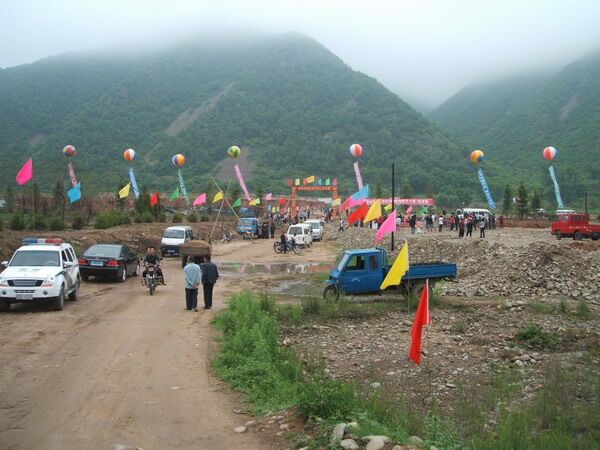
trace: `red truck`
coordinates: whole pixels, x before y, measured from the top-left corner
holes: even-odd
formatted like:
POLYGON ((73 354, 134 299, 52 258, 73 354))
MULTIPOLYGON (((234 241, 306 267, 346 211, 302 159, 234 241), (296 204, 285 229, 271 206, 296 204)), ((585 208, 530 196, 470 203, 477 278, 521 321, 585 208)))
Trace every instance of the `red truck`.
POLYGON ((581 240, 584 238, 590 238, 597 241, 600 237, 600 225, 590 224, 589 221, 589 215, 587 214, 575 213, 577 214, 569 214, 559 215, 556 221, 551 224, 551 234, 556 236, 559 240, 563 237, 571 237, 575 240, 581 240))

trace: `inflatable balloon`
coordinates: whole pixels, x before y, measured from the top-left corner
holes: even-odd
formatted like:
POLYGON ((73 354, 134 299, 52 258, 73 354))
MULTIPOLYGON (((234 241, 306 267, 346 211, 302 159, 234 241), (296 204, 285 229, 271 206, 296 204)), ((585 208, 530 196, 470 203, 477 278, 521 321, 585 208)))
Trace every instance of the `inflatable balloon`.
POLYGON ((71 145, 66 145, 63 149, 62 151, 64 156, 66 157, 70 157, 75 156, 77 152, 75 147, 71 145))
POLYGON ((240 155, 241 150, 240 149, 238 146, 230 146, 227 150, 227 156, 230 158, 238 158, 240 155))
POLYGON ((472 163, 475 164, 482 162, 485 156, 483 151, 479 150, 475 150, 471 153, 470 158, 472 163))
POLYGON ((363 149, 361 145, 359 144, 354 144, 349 147, 349 150, 352 156, 356 157, 360 157, 362 155, 363 151, 363 149))
POLYGON ((184 155, 180 154, 174 154, 171 161, 175 167, 180 168, 184 166, 186 161, 186 159, 184 155))
POLYGON ((549 146, 550 147, 546 147, 543 151, 543 155, 545 159, 550 161, 555 159, 557 155, 557 151, 556 148, 549 146))
POLYGON ((124 151, 123 156, 126 161, 130 161, 134 160, 135 156, 135 151, 132 149, 128 149, 124 151))

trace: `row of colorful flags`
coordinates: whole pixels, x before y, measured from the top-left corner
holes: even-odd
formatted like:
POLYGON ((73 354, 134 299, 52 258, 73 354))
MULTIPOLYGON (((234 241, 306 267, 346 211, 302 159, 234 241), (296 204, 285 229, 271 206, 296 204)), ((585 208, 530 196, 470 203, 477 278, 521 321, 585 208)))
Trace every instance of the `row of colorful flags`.
POLYGON ((303 179, 299 178, 293 179, 288 179, 287 183, 289 187, 296 186, 307 185, 315 183, 318 186, 337 186, 337 178, 332 179, 328 178, 324 179, 322 178, 318 178, 313 175, 303 179))

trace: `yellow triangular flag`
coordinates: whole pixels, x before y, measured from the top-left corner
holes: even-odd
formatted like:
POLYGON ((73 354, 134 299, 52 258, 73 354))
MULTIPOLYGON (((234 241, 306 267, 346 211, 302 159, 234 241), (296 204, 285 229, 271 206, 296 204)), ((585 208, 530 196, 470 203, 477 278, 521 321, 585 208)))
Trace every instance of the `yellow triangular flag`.
POLYGON ((315 176, 310 176, 306 178, 306 180, 307 184, 314 183, 315 181, 315 176))
POLYGON ((223 199, 223 193, 224 192, 220 191, 216 193, 212 201, 212 203, 215 203, 223 199))
POLYGON ((407 243, 405 243, 391 268, 380 287, 380 290, 383 290, 389 286, 398 285, 400 284, 402 277, 408 271, 409 267, 409 262, 408 247, 407 243))
POLYGON ((393 206, 390 202, 390 204, 388 204, 384 206, 384 210, 387 212, 391 212, 393 208, 393 206))
POLYGON ((332 201, 332 206, 339 206, 341 203, 341 198, 337 198, 332 201))
POLYGON ((368 211, 363 221, 365 223, 367 223, 373 220, 377 219, 382 216, 381 203, 380 199, 377 199, 371 206, 368 211))
POLYGON ((128 183, 127 185, 120 190, 118 194, 120 199, 127 198, 129 194, 131 185, 131 183, 128 183))

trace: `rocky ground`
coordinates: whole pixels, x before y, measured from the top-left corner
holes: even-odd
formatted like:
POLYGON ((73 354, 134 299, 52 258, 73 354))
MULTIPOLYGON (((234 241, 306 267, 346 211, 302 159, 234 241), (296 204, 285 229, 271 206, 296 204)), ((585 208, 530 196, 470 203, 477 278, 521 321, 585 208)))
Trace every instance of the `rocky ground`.
MULTIPOLYGON (((432 308, 432 323, 424 333, 424 355, 420 367, 407 360, 414 307, 408 313, 406 300, 400 298, 397 307, 382 315, 361 319, 339 319, 315 322, 287 330, 283 342, 295 349, 298 354, 319 354, 323 356, 330 376, 356 382, 366 391, 374 391, 403 400, 408 409, 426 411, 435 403, 437 409, 454 417, 488 389, 498 373, 511 373, 521 380, 518 399, 527 401, 541 388, 548 369, 556 365, 581 369, 585 365, 596 377, 600 376, 600 358, 597 352, 600 341, 600 293, 600 252, 595 242, 555 241, 546 230, 505 229, 489 232, 487 239, 458 239, 453 232, 425 233, 413 236, 401 231, 395 241, 408 242, 411 262, 448 261, 458 263, 458 281, 439 284, 437 288, 437 305, 432 308), (516 338, 516 333, 536 324, 555 340, 551 343, 534 347, 516 338)), ((352 228, 343 233, 330 232, 329 236, 340 249, 373 246, 373 230, 352 228)), ((492 408, 486 420, 487 427, 494 425, 496 418, 492 408)), ((389 248, 389 240, 382 245, 389 248)))

